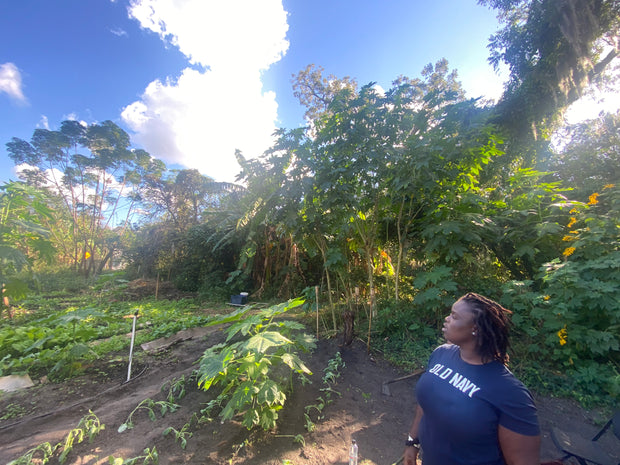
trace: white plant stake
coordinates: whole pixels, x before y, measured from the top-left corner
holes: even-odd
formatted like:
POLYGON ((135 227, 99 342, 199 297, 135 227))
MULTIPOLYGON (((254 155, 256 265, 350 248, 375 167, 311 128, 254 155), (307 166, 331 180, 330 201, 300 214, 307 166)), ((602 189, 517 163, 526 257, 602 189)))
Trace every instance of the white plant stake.
POLYGON ((129 358, 128 373, 126 382, 129 382, 131 375, 132 356, 134 343, 135 335, 136 321, 138 316, 139 310, 137 310, 133 317, 132 333, 131 340, 129 358))

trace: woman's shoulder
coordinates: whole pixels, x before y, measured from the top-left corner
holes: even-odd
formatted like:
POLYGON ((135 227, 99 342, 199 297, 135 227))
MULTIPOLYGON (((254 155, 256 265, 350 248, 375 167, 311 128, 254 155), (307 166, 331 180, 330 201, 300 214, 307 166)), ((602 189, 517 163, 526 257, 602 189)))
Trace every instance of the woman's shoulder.
POLYGON ((433 352, 459 352, 459 348, 458 346, 451 343, 445 343, 435 348, 433 352))
POLYGON ((450 356, 459 355, 459 347, 453 344, 449 343, 445 343, 435 348, 431 354, 431 358, 443 357, 450 356))

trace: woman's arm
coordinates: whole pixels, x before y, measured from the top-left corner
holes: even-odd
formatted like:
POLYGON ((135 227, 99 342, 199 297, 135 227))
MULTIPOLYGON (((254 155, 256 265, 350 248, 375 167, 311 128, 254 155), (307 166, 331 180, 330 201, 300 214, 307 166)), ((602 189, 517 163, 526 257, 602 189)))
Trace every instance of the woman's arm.
POLYGON ((498 428, 498 437, 501 450, 507 465, 540 465, 540 435, 534 436, 528 436, 517 433, 499 425, 498 428))
MULTIPOLYGON (((416 465, 416 463, 418 452, 418 448, 416 447, 406 446, 404 452, 403 461, 404 465, 416 465)), ((417 404, 416 411, 412 425, 409 431, 409 435, 413 438, 417 438, 418 436, 419 425, 423 415, 423 411, 421 407, 417 404)))

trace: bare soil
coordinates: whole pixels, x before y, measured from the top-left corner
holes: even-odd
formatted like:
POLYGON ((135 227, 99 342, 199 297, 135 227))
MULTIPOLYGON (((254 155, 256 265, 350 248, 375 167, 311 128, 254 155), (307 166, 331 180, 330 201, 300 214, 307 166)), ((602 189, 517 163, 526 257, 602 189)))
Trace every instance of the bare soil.
MULTIPOLYGON (((0 463, 4 464, 21 456, 30 449, 44 442, 55 444, 63 441, 67 434, 91 409, 106 427, 91 443, 85 442, 74 447, 66 463, 88 465, 108 463, 108 456, 126 459, 141 455, 145 448, 157 448, 160 464, 297 464, 315 465, 348 463, 348 448, 353 437, 359 444, 360 464, 392 464, 400 458, 415 406, 413 391, 417 377, 388 385, 392 396, 382 395, 382 383, 406 375, 377 356, 368 354, 362 341, 356 339, 350 347, 340 348, 336 339, 318 341, 318 349, 304 357, 313 374, 309 385, 296 384, 281 412, 277 430, 272 432, 249 431, 235 421, 222 424, 218 419, 206 424, 192 424, 186 448, 182 449, 173 435, 163 436, 163 432, 169 425, 179 430, 213 397, 213 393, 199 390, 195 382, 189 383, 187 395, 179 401, 181 408, 162 417, 157 413, 156 421, 151 421, 143 411, 134 416, 135 427, 120 434, 116 430, 143 399, 164 400, 166 395, 161 388, 166 382, 191 374, 204 349, 223 340, 224 334, 215 327, 207 336, 183 341, 154 356, 137 351, 131 381, 124 383, 127 376, 127 364, 102 362, 79 377, 60 384, 40 383, 29 389, 0 395, 0 417, 10 417, 0 421, 0 463), (333 402, 324 409, 320 420, 312 413, 317 428, 312 432, 306 431, 304 416, 306 406, 316 404, 319 396, 325 397, 322 371, 339 350, 345 365, 334 388, 340 395, 332 394, 333 402), (305 444, 293 441, 296 435, 303 435, 305 444), (21 412, 14 416, 6 414, 11 411, 21 412)), ((549 437, 551 426, 557 426, 579 432, 588 438, 596 434, 604 420, 601 412, 584 410, 575 401, 536 396, 542 430, 542 460, 556 460, 560 455, 549 437)))

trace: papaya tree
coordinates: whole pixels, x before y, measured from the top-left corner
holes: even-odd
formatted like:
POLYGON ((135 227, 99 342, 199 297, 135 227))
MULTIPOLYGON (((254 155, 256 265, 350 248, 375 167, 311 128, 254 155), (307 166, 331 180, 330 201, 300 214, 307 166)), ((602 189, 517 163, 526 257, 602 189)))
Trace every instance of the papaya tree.
POLYGON ((50 263, 55 258, 55 250, 49 239, 49 233, 41 224, 41 218, 52 218, 53 214, 46 204, 44 194, 31 186, 18 182, 9 182, 0 187, 0 280, 2 291, 0 309, 6 304, 5 297, 8 301, 23 298, 27 290, 27 283, 18 277, 19 273, 24 269, 31 270, 34 263, 38 260, 50 263))

